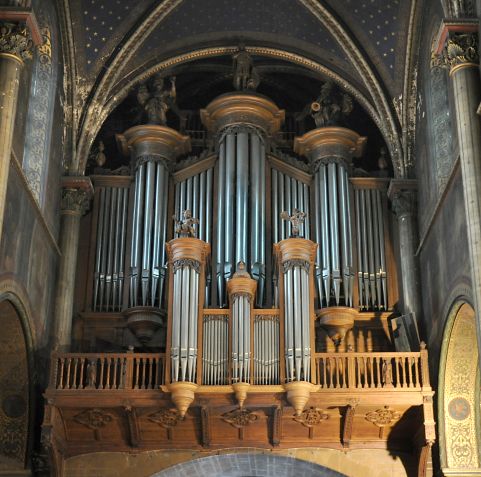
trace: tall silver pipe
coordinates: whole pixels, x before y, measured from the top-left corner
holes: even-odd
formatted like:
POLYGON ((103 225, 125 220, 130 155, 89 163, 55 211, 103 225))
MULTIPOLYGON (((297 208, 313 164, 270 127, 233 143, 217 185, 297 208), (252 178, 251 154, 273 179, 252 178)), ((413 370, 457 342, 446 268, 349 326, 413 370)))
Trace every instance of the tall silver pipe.
POLYGON ((306 184, 302 184, 303 190, 303 209, 306 213, 307 215, 305 221, 303 225, 304 229, 304 236, 306 239, 310 239, 310 224, 311 222, 310 203, 309 199, 310 195, 310 187, 306 184))
POLYGON ((93 307, 94 311, 98 311, 98 307, 97 309, 99 299, 100 287, 101 275, 100 277, 101 269, 102 243, 102 238, 104 225, 103 218, 105 203, 105 187, 101 187, 99 194, 99 203, 97 221, 96 246, 95 270, 94 281, 93 307))
POLYGON ((292 291, 293 287, 292 278, 292 270, 288 270, 285 274, 285 282, 284 286, 285 300, 285 321, 286 365, 286 375, 289 381, 294 380, 294 356, 293 333, 293 295, 292 291))
MULTIPOLYGON (((236 157, 236 210, 235 214, 236 220, 236 226, 235 231, 236 243, 235 264, 241 262, 248 263, 248 259, 247 255, 248 251, 247 243, 248 231, 248 193, 249 177, 248 173, 249 169, 249 134, 246 132, 237 132, 236 157)), ((251 236, 251 240, 255 239, 251 236)))
POLYGON ((321 192, 320 174, 317 172, 315 177, 314 186, 314 214, 315 240, 318 245, 316 253, 315 276, 318 298, 318 307, 321 308, 323 304, 323 299, 324 295, 323 288, 323 253, 324 248, 322 232, 322 225, 321 192))
POLYGON ((302 299, 301 290, 300 267, 296 266, 292 270, 287 273, 292 273, 293 287, 288 293, 293 293, 293 304, 294 306, 292 320, 292 326, 294 330, 294 344, 295 366, 295 376, 297 380, 301 380, 302 372, 303 353, 302 330, 302 299))
POLYGON ((320 202, 321 206, 322 228, 322 240, 321 244, 322 248, 322 271, 324 286, 324 295, 326 298, 326 306, 329 306, 329 299, 331 295, 331 264, 330 253, 329 230, 329 190, 327 176, 327 165, 321 164, 318 170, 320 187, 321 189, 321 198, 320 202))
POLYGON ((124 187, 122 193, 123 197, 122 208, 121 231, 121 238, 119 250, 119 284, 118 297, 119 311, 123 306, 123 297, 124 277, 125 257, 126 237, 127 233, 128 213, 129 191, 128 187, 124 187))
POLYGON ((278 208, 278 173, 276 169, 272 169, 271 174, 271 193, 272 215, 271 219, 272 225, 272 237, 273 243, 277 243, 279 240, 279 218, 280 212, 278 208))
POLYGON ((110 311, 111 305, 113 278, 113 265, 115 249, 114 244, 116 211, 117 199, 117 188, 113 187, 110 190, 111 196, 109 216, 108 241, 107 266, 106 273, 106 282, 105 305, 106 311, 110 311))
POLYGON ((352 296, 351 281, 352 265, 349 252, 352 246, 351 243, 350 231, 348 224, 351 218, 348 214, 349 191, 348 190, 347 175, 344 169, 340 167, 339 169, 338 180, 340 200, 339 202, 340 228, 342 259, 342 276, 344 296, 346 306, 352 306, 352 296))
POLYGON ((341 285, 340 254, 339 253, 339 229, 338 206, 337 168, 337 163, 329 163, 328 167, 329 203, 329 217, 331 253, 332 275, 332 280, 336 305, 339 305, 341 285))
POLYGON ((102 239, 102 248, 101 271, 100 278, 101 276, 100 287, 100 309, 104 310, 107 305, 106 294, 106 285, 108 274, 108 261, 109 239, 110 235, 109 234, 110 214, 112 189, 109 186, 106 190, 104 213, 104 219, 103 217, 104 227, 102 239))
POLYGON ((119 257, 121 225, 122 201, 123 197, 121 188, 116 188, 116 195, 117 197, 115 211, 115 227, 113 245, 113 254, 112 279, 112 311, 118 311, 118 305, 117 300, 118 296, 119 276, 119 257))
POLYGON ((302 363, 304 378, 305 381, 310 381, 310 368, 311 354, 310 331, 310 300, 309 273, 304 269, 300 269, 301 289, 301 294, 302 300, 301 304, 302 308, 300 319, 302 328, 302 363))
POLYGON ((217 295, 218 305, 222 308, 225 304, 224 262, 224 248, 226 243, 225 234, 225 200, 226 194, 225 192, 226 184, 225 180, 226 176, 225 172, 226 168, 226 138, 220 143, 218 166, 218 179, 217 184, 218 188, 217 213, 216 244, 217 264, 217 268, 216 272, 217 276, 217 295))
POLYGON ((182 312, 182 271, 179 269, 174 272, 174 282, 173 286, 174 290, 173 302, 172 335, 171 353, 172 369, 172 375, 171 377, 172 381, 179 381, 180 357, 181 322, 182 312))
POLYGON ((154 183, 155 167, 155 163, 151 161, 146 163, 146 173, 145 192, 143 208, 144 208, 143 234, 142 251, 142 280, 141 284, 142 306, 148 306, 149 288, 151 269, 151 251, 152 237, 151 232, 153 220, 154 183))
POLYGON ((207 174, 205 170, 200 174, 199 181, 199 196, 198 200, 199 204, 199 208, 198 215, 193 217, 198 217, 200 222, 199 227, 199 232, 198 237, 202 240, 206 241, 206 231, 205 229, 206 215, 205 211, 207 206, 206 201, 206 180, 207 174))
POLYGON ((361 189, 360 193, 361 215, 361 233, 362 239, 363 269, 363 282, 364 298, 365 306, 369 307, 370 302, 369 275, 368 255, 367 236, 367 220, 365 198, 365 191, 361 189))
POLYGON ((357 188, 355 191, 355 199, 356 221, 357 252, 358 272, 358 282, 359 306, 362 311, 365 307, 364 301, 363 284, 363 257, 362 248, 363 244, 361 234, 361 219, 360 192, 357 188))
POLYGON ((373 189, 370 191, 371 195, 373 237, 374 239, 374 266, 376 289, 376 308, 381 310, 382 306, 382 291, 381 276, 380 253, 380 238, 378 234, 379 230, 379 226, 378 224, 379 220, 378 213, 376 197, 379 191, 373 189))
MULTIPOLYGON (((164 305, 162 301, 165 283, 166 283, 167 265, 166 242, 167 244, 167 231, 168 217, 167 200, 164 200, 161 208, 162 212, 161 237, 160 252, 160 270, 159 285, 157 295, 158 293, 159 306, 161 307, 164 305)), ((167 194, 169 183, 169 178, 168 171, 164 168, 162 168, 163 174, 163 189, 167 194)), ((161 167, 160 163, 158 167, 161 167)))
MULTIPOLYGON (((234 190, 236 138, 235 133, 229 133, 226 137, 226 162, 225 191, 225 220, 224 224, 225 228, 224 239, 225 243, 224 254, 224 265, 223 276, 224 282, 231 277, 234 265, 233 259, 234 261, 232 239, 234 236, 234 190)), ((225 293, 224 294, 222 305, 223 307, 226 302, 225 293)))
POLYGON ((155 306, 158 283, 160 276, 160 269, 163 264, 160 263, 160 247, 164 245, 161 241, 161 225, 163 221, 163 214, 162 205, 163 199, 162 195, 163 191, 163 167, 157 162, 156 167, 154 185, 154 208, 153 231, 153 241, 152 262, 151 275, 152 273, 151 284, 151 288, 150 293, 152 306, 155 306))
MULTIPOLYGON (((287 207, 285 198, 284 175, 280 170, 278 173, 278 182, 279 204, 279 211, 281 212, 287 210, 287 207)), ((279 221, 279 236, 280 234, 279 240, 283 240, 287 238, 287 223, 284 221, 279 221)))
POLYGON ((368 253, 369 275, 370 292, 371 302, 373 307, 375 307, 376 301, 376 291, 375 276, 374 253, 374 242, 373 225, 372 212, 371 195, 369 189, 365 191, 366 209, 366 218, 367 222, 366 227, 367 227, 368 253))
MULTIPOLYGON (((205 241, 210 244, 211 241, 211 229, 212 217, 213 203, 212 199, 213 195, 213 168, 210 168, 206 174, 206 202, 205 225, 204 227, 205 231, 205 241)), ((206 291, 205 306, 210 306, 211 303, 212 271, 208 263, 207 265, 206 276, 206 291)))
POLYGON ((381 195, 379 192, 376 196, 376 205, 378 213, 378 233, 380 245, 380 271, 382 287, 383 295, 381 303, 384 309, 387 310, 387 274, 385 252, 384 227, 384 218, 381 195))

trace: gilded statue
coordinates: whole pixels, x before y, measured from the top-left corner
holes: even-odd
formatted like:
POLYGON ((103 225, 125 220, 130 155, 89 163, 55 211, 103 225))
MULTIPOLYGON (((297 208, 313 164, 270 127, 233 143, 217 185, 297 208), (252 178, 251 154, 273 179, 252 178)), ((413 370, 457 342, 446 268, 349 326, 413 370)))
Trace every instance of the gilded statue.
POLYGON ((151 91, 145 83, 140 86, 137 93, 137 100, 147 116, 147 120, 148 124, 153 124, 166 126, 167 118, 166 114, 168 110, 172 108, 175 102, 176 94, 175 77, 170 78, 170 88, 164 88, 164 79, 159 73, 153 79, 151 91))
POLYGON ((257 71, 253 63, 251 55, 246 51, 244 46, 241 45, 233 56, 233 83, 235 90, 242 91, 250 90, 254 91, 260 83, 260 79, 257 71))

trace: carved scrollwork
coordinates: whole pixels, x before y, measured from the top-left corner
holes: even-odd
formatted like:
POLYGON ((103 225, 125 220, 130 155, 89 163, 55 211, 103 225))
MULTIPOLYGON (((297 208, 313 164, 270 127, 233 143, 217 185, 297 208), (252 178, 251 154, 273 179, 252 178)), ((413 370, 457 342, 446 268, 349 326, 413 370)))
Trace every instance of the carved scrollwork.
POLYGON ((236 409, 222 415, 222 419, 237 429, 241 429, 250 424, 258 419, 258 415, 255 413, 244 408, 240 409, 236 409))
POLYGON ((74 420, 79 423, 93 430, 97 430, 102 428, 113 421, 114 417, 113 415, 100 409, 89 409, 91 410, 86 410, 74 416, 74 420))
POLYGON ((175 427, 181 419, 179 414, 177 410, 173 409, 162 409, 148 416, 149 420, 158 424, 165 429, 169 429, 175 427))
POLYGON ((28 60, 32 59, 32 52, 33 44, 30 33, 26 25, 22 24, 0 21, 0 53, 13 55, 23 60, 28 60))
POLYGON ((323 421, 328 419, 329 417, 328 413, 321 409, 312 407, 306 409, 298 416, 294 416, 294 420, 300 423, 306 427, 313 427, 319 425, 323 421))
POLYGON ((308 261, 300 259, 293 259, 289 260, 286 260, 286 261, 282 263, 283 273, 288 273, 286 272, 296 267, 299 267, 303 269, 307 272, 309 272, 310 268, 310 264, 308 261))
POLYGON ((198 261, 191 259, 180 259, 174 261, 173 264, 174 273, 177 273, 176 272, 184 267, 188 267, 194 270, 198 273, 200 273, 200 264, 198 261))
POLYGON ((398 411, 392 409, 388 406, 385 406, 384 408, 369 412, 366 414, 365 419, 378 427, 385 427, 390 426, 400 419, 401 413, 398 411))

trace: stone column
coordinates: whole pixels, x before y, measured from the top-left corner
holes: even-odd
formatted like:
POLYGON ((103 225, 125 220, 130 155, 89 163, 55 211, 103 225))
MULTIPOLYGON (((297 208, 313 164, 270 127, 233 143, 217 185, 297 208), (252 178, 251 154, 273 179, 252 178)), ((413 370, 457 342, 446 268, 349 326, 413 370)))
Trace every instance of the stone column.
POLYGON ((65 177, 62 186, 60 245, 61 254, 58 272, 57 286, 55 303, 54 349, 61 351, 68 351, 71 341, 72 320, 75 280, 77 265, 78 248, 81 217, 87 212, 93 192, 93 188, 90 179, 83 177, 65 177))
POLYGON ((462 177, 470 260, 471 275, 474 303, 477 314, 478 345, 481 350, 481 128, 480 119, 476 112, 481 100, 481 94, 479 68, 478 31, 478 23, 445 23, 441 26, 439 40, 433 61, 433 67, 443 67, 449 69, 449 73, 453 87, 458 139, 462 177))
POLYGON ((36 40, 41 37, 33 14, 27 13, 21 15, 13 9, 7 9, 0 12, 0 237, 2 230, 6 193, 16 112, 20 75, 24 65, 24 60, 32 59, 32 49, 33 43, 32 38, 36 40), (27 23, 18 20, 23 18, 27 23))
POLYGON ((404 314, 413 313, 417 316, 420 316, 421 310, 421 305, 419 281, 419 273, 416 255, 417 244, 416 207, 416 180, 392 180, 388 191, 388 195, 392 203, 392 207, 398 221, 399 252, 400 266, 400 276, 402 288, 401 294, 402 302, 402 311, 404 314))

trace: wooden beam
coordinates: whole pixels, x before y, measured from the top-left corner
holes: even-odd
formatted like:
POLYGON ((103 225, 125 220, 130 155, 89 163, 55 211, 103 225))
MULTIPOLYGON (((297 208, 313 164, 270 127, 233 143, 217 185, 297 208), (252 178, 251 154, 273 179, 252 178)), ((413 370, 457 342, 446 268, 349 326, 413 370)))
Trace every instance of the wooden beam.
POLYGON ((201 420, 201 438, 202 440, 201 445, 206 448, 210 447, 211 442, 210 423, 210 412, 208 407, 202 406, 200 410, 201 420))
POLYGON ((343 421, 342 440, 342 444, 344 448, 348 449, 350 444, 351 436, 352 438, 353 423, 355 412, 358 402, 353 400, 347 407, 345 412, 343 421))
POLYGON ((273 408, 271 423, 272 428, 271 431, 271 442, 273 446, 279 446, 281 438, 282 432, 282 409, 279 405, 273 408))
POLYGON ((128 423, 129 435, 129 442, 132 447, 138 447, 141 439, 140 434, 139 426, 135 408, 128 406, 124 407, 126 414, 128 423))

